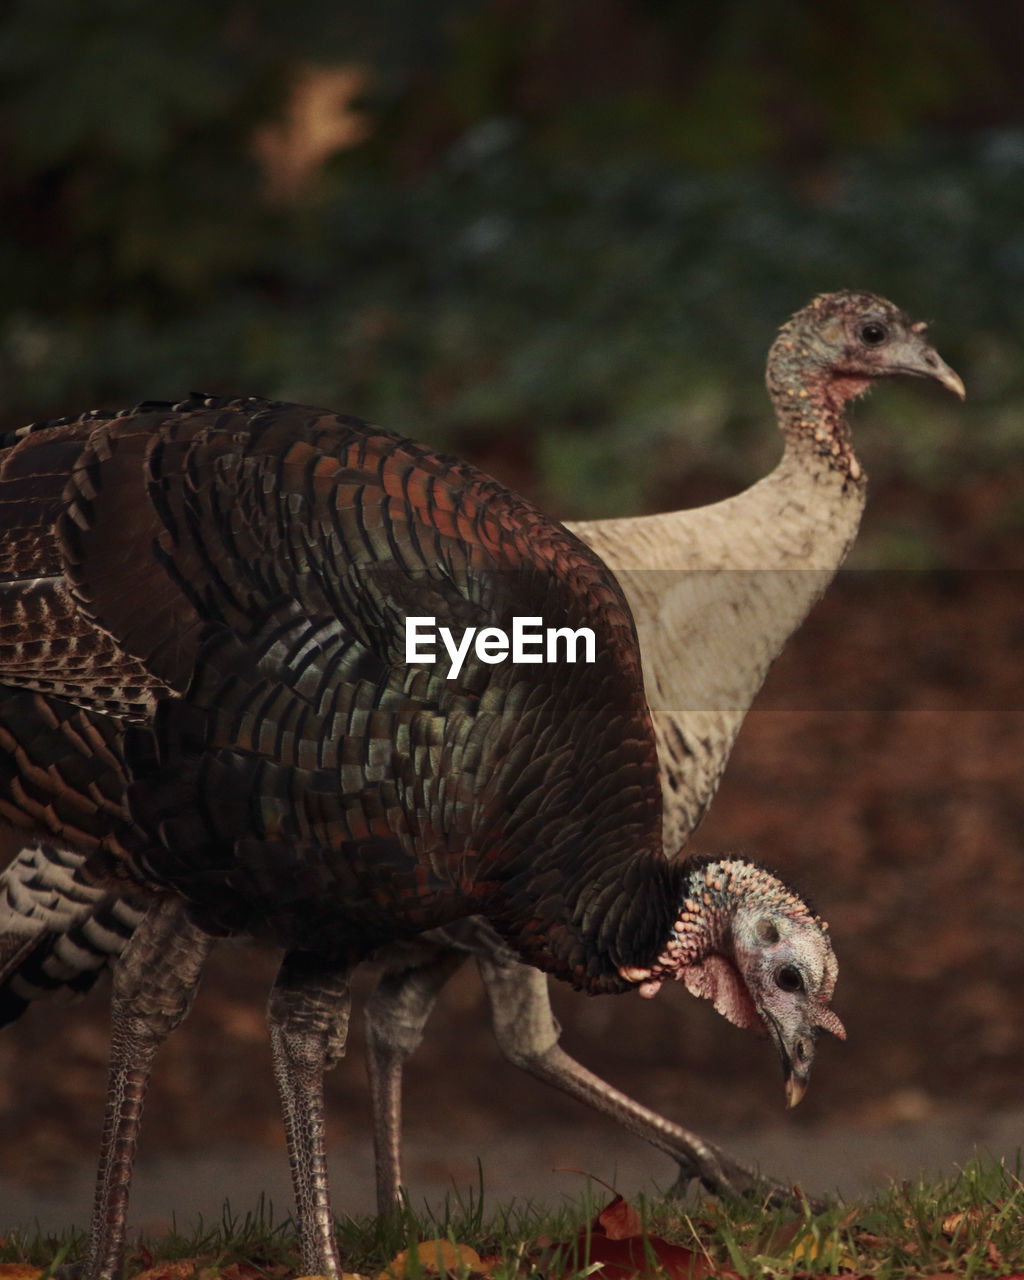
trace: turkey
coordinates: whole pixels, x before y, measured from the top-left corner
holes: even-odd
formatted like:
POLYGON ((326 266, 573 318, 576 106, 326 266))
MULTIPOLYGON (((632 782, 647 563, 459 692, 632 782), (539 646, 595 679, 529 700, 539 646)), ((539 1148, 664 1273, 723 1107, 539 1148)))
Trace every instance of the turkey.
MULTIPOLYGON (((901 374, 933 378, 962 398, 963 383, 928 345, 924 326, 875 295, 845 292, 819 297, 784 326, 770 352, 767 380, 786 447, 773 473, 736 497, 707 507, 658 515, 568 525, 615 570, 634 614, 641 645, 646 688, 654 719, 665 804, 666 847, 674 848, 690 837, 714 795, 740 724, 774 657, 830 582, 857 533, 867 482, 852 449, 843 413, 846 401, 866 390, 873 378, 901 374)), ((446 981, 472 953, 487 987, 498 1044, 511 1062, 608 1114, 678 1162, 683 1180, 696 1176, 712 1191, 745 1191, 758 1184, 752 1171, 702 1138, 643 1107, 584 1068, 561 1050, 542 972, 520 963, 483 920, 463 921, 377 955, 387 968, 367 1011, 379 1209, 384 1212, 401 1194, 400 1131, 402 1064, 420 1042, 430 1011, 446 981)), ((0 967, 0 995, 10 990, 13 1011, 37 993, 60 987, 79 991, 123 942, 117 930, 91 935, 112 945, 90 947, 80 931, 91 910, 86 885, 72 895, 78 910, 75 951, 62 942, 48 903, 61 892, 47 879, 47 868, 62 855, 52 848, 48 859, 29 851, 6 874, 19 883, 23 909, 15 920, 26 962, 0 967), (78 970, 53 950, 81 956, 78 970)), ((92 890, 100 910, 110 913, 109 899, 92 890)))
POLYGON ((200 398, 30 427, 4 439, 0 467, 0 811, 12 834, 86 855, 74 878, 104 892, 90 914, 109 916, 115 898, 146 909, 114 969, 110 1077, 86 1275, 113 1278, 122 1268, 128 1189, 146 1080, 156 1049, 187 1013, 207 952, 218 937, 248 938, 285 952, 269 1001, 272 1054, 286 1126, 304 1269, 339 1274, 324 1162, 322 1074, 344 1050, 351 969, 374 953, 478 916, 516 958, 592 994, 655 993, 676 978, 738 1025, 766 1032, 779 1054, 791 1102, 805 1089, 819 1032, 844 1033, 830 1005, 837 969, 825 924, 775 876, 743 858, 666 858, 658 764, 632 616, 611 571, 573 534, 471 467, 352 418, 268 401, 200 398), (556 651, 540 664, 495 659, 495 637, 515 635, 521 618, 545 622, 556 651), (464 661, 410 655, 411 618, 459 640, 464 661), (583 661, 571 661, 556 639, 590 634, 583 661))
MULTIPOLYGON (((658 515, 568 524, 613 569, 632 610, 641 647, 646 692, 656 732, 665 812, 666 848, 680 848, 695 830, 715 793, 738 730, 775 657, 832 580, 856 535, 865 500, 867 480, 852 448, 844 407, 883 377, 903 375, 933 379, 963 399, 963 382, 929 345, 925 326, 877 295, 846 291, 819 296, 782 326, 768 356, 766 381, 784 443, 783 458, 770 474, 736 497, 709 506, 658 515)), ((743 1163, 615 1090, 562 1051, 543 973, 517 963, 486 926, 468 936, 462 924, 463 938, 403 957, 396 955, 367 1011, 379 1209, 398 1200, 401 1186, 400 1136, 402 1064, 418 1045, 435 999, 467 951, 473 951, 489 996, 497 1039, 505 1056, 528 1072, 608 1114, 678 1162, 682 1181, 697 1176, 710 1191, 747 1191, 764 1185, 743 1163)), ((770 1182, 778 1198, 787 1189, 770 1182)))

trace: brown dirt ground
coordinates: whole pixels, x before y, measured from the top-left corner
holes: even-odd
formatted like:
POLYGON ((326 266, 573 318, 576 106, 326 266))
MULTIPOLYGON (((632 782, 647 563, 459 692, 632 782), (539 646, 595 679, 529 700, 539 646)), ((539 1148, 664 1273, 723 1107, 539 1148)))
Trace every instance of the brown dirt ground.
MULTIPOLYGON (((811 1088, 793 1123, 880 1126, 901 1120, 1024 1105, 1021 1063, 1024 1056, 1024 790, 1019 784, 1024 744, 1024 593, 1013 532, 982 536, 979 511, 994 509, 985 492, 947 504, 943 551, 950 563, 999 565, 1001 569, 942 573, 845 573, 779 660, 742 733, 715 806, 692 846, 699 851, 737 849, 756 854, 803 888, 830 921, 842 970, 835 1003, 849 1030, 848 1042, 822 1044, 811 1088)), ((590 1000, 560 989, 553 994, 567 1049, 620 1086, 682 1122, 719 1131, 775 1123, 783 1110, 780 1080, 769 1049, 676 989, 648 1002, 633 998, 590 1000)), ((214 957, 190 1021, 166 1046, 154 1075, 143 1142, 147 1154, 191 1152, 239 1142, 283 1147, 262 1012, 275 960, 254 950, 226 948, 214 957)), ((105 1000, 97 993, 76 1008, 38 1007, 0 1038, 0 1173, 45 1183, 92 1163, 102 1104, 106 1033, 105 1000)), ((407 1110, 482 1139, 524 1123, 585 1123, 581 1107, 527 1079, 497 1057, 479 981, 468 965, 449 986, 408 1074, 407 1110)), ((360 1019, 355 1017, 349 1057, 328 1079, 329 1135, 370 1145, 360 1019)), ((891 491, 881 505, 902 519, 933 499, 891 491)))

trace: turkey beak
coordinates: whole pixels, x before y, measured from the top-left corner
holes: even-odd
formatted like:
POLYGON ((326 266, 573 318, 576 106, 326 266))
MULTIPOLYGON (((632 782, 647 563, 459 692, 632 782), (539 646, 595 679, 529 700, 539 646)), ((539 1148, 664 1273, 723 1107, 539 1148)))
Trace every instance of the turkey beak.
POLYGON ((787 1107, 792 1109, 801 1101, 808 1086, 815 1047, 815 1035, 806 1023, 787 1034, 773 1017, 767 1016, 766 1021, 770 1037, 774 1042, 782 1063, 787 1107))
POLYGON ((935 364, 928 363, 930 375, 938 381, 943 386, 963 401, 966 397, 966 390, 963 382, 959 375, 949 366, 933 351, 928 351, 928 357, 934 358, 935 364))
POLYGON ((966 391, 962 379, 938 354, 933 348, 926 344, 908 341, 903 344, 903 351, 893 351, 892 355, 897 371, 914 376, 932 378, 962 400, 966 398, 966 391))
POLYGON ((792 1109, 801 1101, 807 1088, 808 1082, 807 1077, 801 1078, 792 1073, 786 1078, 785 1089, 787 1107, 792 1109))
POLYGON ((792 1109, 801 1101, 807 1089, 815 1053, 817 1036, 823 1029, 841 1040, 846 1040, 846 1032, 840 1019, 824 1002, 810 1004, 789 1030, 785 1030, 778 1020, 770 1014, 763 1014, 769 1034, 780 1056, 783 1068, 787 1106, 792 1109))

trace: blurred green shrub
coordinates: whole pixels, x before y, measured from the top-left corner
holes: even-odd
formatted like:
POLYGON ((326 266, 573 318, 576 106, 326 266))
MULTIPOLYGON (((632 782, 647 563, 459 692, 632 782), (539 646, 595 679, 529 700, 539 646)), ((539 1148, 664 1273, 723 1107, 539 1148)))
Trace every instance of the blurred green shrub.
POLYGON ((546 7, 524 3, 418 6, 393 0, 366 26, 367 6, 320 2, 296 6, 183 2, 172 10, 131 0, 21 0, 0 22, 0 415, 7 426, 58 413, 201 390, 249 392, 329 404, 474 455, 566 516, 645 510, 688 498, 687 475, 724 488, 762 473, 777 452, 760 373, 776 325, 817 291, 841 287, 874 288, 935 323, 936 343, 970 385, 966 410, 921 391, 886 390, 882 415, 858 411, 858 439, 875 479, 902 475, 937 489, 965 467, 999 469, 1024 449, 1024 133, 1011 127, 951 135, 908 131, 935 106, 949 105, 978 68, 970 40, 955 51, 957 5, 941 5, 924 35, 912 4, 904 25, 861 17, 847 48, 828 42, 830 5, 805 29, 806 46, 768 62, 738 37, 737 4, 694 6, 693 28, 676 4, 618 4, 648 42, 660 34, 680 63, 688 36, 699 38, 692 80, 681 107, 658 62, 650 93, 619 88, 595 99, 592 78, 570 90, 537 90, 545 112, 531 109, 523 69, 573 72, 564 24, 544 27, 546 7), (297 67, 357 60, 373 68, 370 141, 335 157, 301 199, 270 201, 252 144, 257 129, 284 114, 297 67), (763 112, 774 84, 804 103, 799 126, 763 112), (847 73, 873 56, 878 100, 870 111, 847 73), (814 134, 810 159, 792 156, 814 134), (749 72, 743 94, 725 91, 749 72))

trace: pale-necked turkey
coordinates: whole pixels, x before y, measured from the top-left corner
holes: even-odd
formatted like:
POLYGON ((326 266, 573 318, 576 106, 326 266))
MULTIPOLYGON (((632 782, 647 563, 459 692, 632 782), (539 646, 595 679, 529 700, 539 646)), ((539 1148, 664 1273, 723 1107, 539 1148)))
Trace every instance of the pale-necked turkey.
MULTIPOLYGON (((866 478, 852 446, 844 407, 882 377, 901 375, 930 378, 963 398, 963 383, 928 343, 925 326, 883 299, 869 293, 843 292, 820 296, 784 324, 770 351, 765 378, 785 444, 782 459, 770 474, 741 494, 710 506, 656 515, 568 524, 614 571, 632 610, 641 646, 646 692, 656 730, 665 812, 666 848, 681 847, 692 834, 713 798, 740 725, 774 658, 834 577, 857 533, 866 495, 866 478)), ((678 1162, 683 1179, 696 1176, 711 1190, 745 1190, 757 1184, 754 1173, 725 1152, 640 1105, 582 1067, 562 1050, 543 975, 516 962, 485 927, 458 926, 457 946, 474 951, 489 995, 498 1042, 507 1057, 536 1076, 605 1112, 678 1162)), ((367 1009, 380 1208, 397 1199, 401 1182, 400 1144, 401 1082, 404 1061, 418 1045, 431 1008, 460 958, 440 937, 432 951, 423 939, 415 955, 397 956, 367 1009)))
POLYGON ((740 858, 669 860, 663 852, 657 758, 631 615, 612 573, 572 534, 473 468, 350 418, 268 401, 197 399, 28 428, 5 439, 0 464, 0 812, 8 824, 87 853, 87 878, 149 907, 114 969, 111 1072, 87 1272, 91 1279, 116 1275, 122 1263, 128 1189, 145 1081, 156 1048, 187 1012, 208 949, 217 936, 247 936, 285 949, 269 1008, 273 1056, 289 1142, 304 1266, 311 1272, 339 1272, 328 1201, 323 1148, 322 1072, 344 1049, 350 969, 379 948, 479 915, 521 959, 591 993, 654 992, 676 977, 738 1024, 766 1030, 781 1056, 791 1098, 805 1087, 819 1030, 843 1031, 829 1004, 837 970, 824 923, 770 873, 740 858), (499 662, 477 645, 454 677, 447 661, 409 662, 405 642, 410 617, 432 617, 436 627, 515 630, 517 617, 541 618, 547 628, 593 631, 592 661, 499 662))

